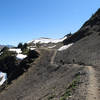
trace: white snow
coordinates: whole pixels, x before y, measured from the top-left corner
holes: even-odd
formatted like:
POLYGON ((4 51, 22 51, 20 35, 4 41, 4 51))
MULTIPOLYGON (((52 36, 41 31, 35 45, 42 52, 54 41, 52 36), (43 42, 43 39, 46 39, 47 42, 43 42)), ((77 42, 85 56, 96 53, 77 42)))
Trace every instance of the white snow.
POLYGON ((56 47, 56 45, 48 47, 50 49, 56 47))
POLYGON ((37 47, 28 47, 28 49, 33 50, 37 49, 35 48, 37 47))
POLYGON ((29 48, 36 48, 36 46, 29 46, 29 48))
POLYGON ((30 50, 35 50, 37 48, 30 48, 30 50))
POLYGON ((39 43, 58 43, 63 41, 68 37, 63 37, 65 38, 57 39, 45 38, 36 39, 36 40, 29 41, 26 43, 30 43, 33 42, 34 44, 39 43))
POLYGON ((22 53, 21 49, 10 48, 9 51, 12 51, 17 53, 16 58, 22 60, 28 56, 23 54, 22 53))
POLYGON ((59 48, 58 51, 62 51, 67 49, 73 45, 73 43, 67 45, 65 45, 59 48))
POLYGON ((4 84, 3 83, 7 80, 7 74, 2 72, 0 72, 0 78, 1 78, 0 82, 0 86, 4 84))
POLYGON ((11 51, 15 52, 19 54, 20 53, 22 53, 21 49, 10 48, 9 51, 11 51))
POLYGON ((2 51, 0 54, 0 57, 3 53, 2 51))
POLYGON ((16 58, 17 56, 17 60, 18 59, 22 60, 26 58, 27 56, 28 55, 21 54, 17 54, 16 58))

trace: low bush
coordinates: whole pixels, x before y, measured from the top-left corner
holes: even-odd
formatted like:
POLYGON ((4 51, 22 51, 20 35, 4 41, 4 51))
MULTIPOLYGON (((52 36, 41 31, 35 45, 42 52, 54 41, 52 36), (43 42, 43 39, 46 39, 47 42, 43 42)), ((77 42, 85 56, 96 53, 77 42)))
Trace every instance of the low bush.
POLYGON ((6 48, 4 48, 0 51, 3 52, 0 57, 0 71, 7 73, 8 81, 8 83, 12 83, 10 82, 15 79, 25 72, 25 70, 26 70, 30 67, 30 63, 31 63, 40 55, 35 51, 34 50, 30 51, 29 49, 28 53, 27 51, 28 57, 24 59, 19 61, 19 60, 16 59, 16 53, 14 52, 9 51, 8 48, 4 47, 6 48))

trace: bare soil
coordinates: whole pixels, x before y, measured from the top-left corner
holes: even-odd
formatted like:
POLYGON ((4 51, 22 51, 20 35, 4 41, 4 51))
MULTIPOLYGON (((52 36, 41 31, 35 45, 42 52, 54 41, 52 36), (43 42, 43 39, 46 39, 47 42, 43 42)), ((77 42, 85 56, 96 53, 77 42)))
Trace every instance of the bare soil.
POLYGON ((76 73, 83 69, 83 66, 77 65, 67 64, 61 65, 50 64, 51 61, 53 64, 53 60, 55 57, 55 50, 50 50, 42 49, 44 50, 40 50, 41 56, 31 65, 31 69, 30 67, 29 70, 16 80, 14 80, 10 86, 0 94, 0 100, 49 100, 49 97, 54 95, 54 100, 60 100, 60 98, 65 91, 67 86, 72 82, 75 77, 76 73))
POLYGON ((32 64, 28 71, 18 78, 19 79, 14 80, 10 86, 0 94, 0 100, 60 100, 62 95, 66 92, 66 88, 67 88, 69 84, 71 84, 74 79, 76 78, 76 74, 80 72, 80 80, 78 86, 72 91, 72 95, 69 97, 65 99, 68 100, 99 100, 99 95, 98 90, 99 88, 97 83, 98 83, 97 76, 96 78, 97 72, 93 67, 81 65, 75 64, 67 64, 61 65, 63 64, 57 64, 54 60, 57 53, 57 50, 40 49, 40 58, 39 58, 33 63, 32 64), (53 99, 50 99, 51 98, 53 99))

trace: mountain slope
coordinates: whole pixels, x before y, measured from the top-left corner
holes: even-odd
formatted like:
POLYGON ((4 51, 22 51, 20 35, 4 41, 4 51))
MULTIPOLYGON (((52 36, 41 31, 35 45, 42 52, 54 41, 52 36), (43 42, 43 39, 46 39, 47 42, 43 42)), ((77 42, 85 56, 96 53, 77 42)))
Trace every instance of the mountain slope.
MULTIPOLYGON (((100 8, 81 28, 80 30, 71 36, 67 37, 68 38, 64 40, 64 44, 66 44, 67 49, 60 50, 56 48, 50 49, 43 47, 45 48, 40 49, 38 48, 39 54, 40 52, 40 57, 34 62, 31 64, 31 68, 20 77, 17 79, 13 81, 11 85, 7 87, 7 90, 4 90, 0 95, 0 100, 91 100, 97 99, 99 98, 100 86, 98 83, 100 83, 100 8), (71 47, 67 45, 72 44, 71 47), (93 87, 90 86, 94 85, 93 86, 93 87), (91 95, 92 92, 92 97, 91 95)), ((47 41, 47 37, 46 39, 38 40, 38 42, 34 41, 29 42, 30 46, 32 46, 39 42, 48 46, 50 42, 51 41, 51 45, 54 43, 50 40, 48 43, 47 41), (42 41, 46 40, 46 41, 46 42, 42 42, 40 41, 42 41)))
POLYGON ((60 65, 60 66, 53 64, 52 59, 53 59, 55 54, 55 50, 43 50, 45 49, 39 51, 41 51, 41 56, 36 62, 32 63, 32 65, 30 69, 19 78, 13 82, 14 83, 10 86, 4 91, 0 94, 0 100, 51 100, 50 98, 52 97, 52 100, 56 100, 60 100, 60 98, 66 90, 66 88, 72 81, 75 77, 76 74, 81 70, 82 70, 82 66, 77 65, 71 66, 73 65, 60 65))
POLYGON ((100 59, 99 61, 100 57, 100 9, 90 18, 91 19, 87 21, 82 27, 79 31, 74 34, 69 38, 64 41, 64 44, 74 43, 73 44, 71 47, 64 51, 60 52, 58 52, 58 54, 56 58, 60 58, 55 60, 57 61, 55 62, 60 62, 58 61, 62 60, 66 63, 78 63, 82 64, 91 65, 100 66, 100 59))
POLYGON ((62 42, 64 42, 64 44, 68 44, 74 42, 75 42, 83 38, 95 33, 96 31, 96 33, 99 32, 100 32, 100 9, 98 9, 98 11, 93 15, 92 16, 89 20, 85 22, 83 26, 78 30, 80 31, 78 31, 70 37, 66 39, 62 42))
MULTIPOLYGON (((57 53, 55 60, 56 63, 61 63, 63 61, 64 64, 75 64, 84 65, 84 68, 87 68, 88 65, 88 67, 87 72, 89 76, 88 77, 88 81, 83 82, 87 82, 89 83, 85 83, 90 85, 84 86, 84 87, 86 86, 87 89, 86 88, 87 94, 86 92, 87 96, 86 94, 87 99, 84 99, 84 100, 92 100, 96 99, 98 100, 100 96, 100 90, 99 92, 100 86, 100 55, 100 9, 98 9, 98 10, 85 24, 81 27, 79 31, 78 31, 70 37, 65 40, 64 43, 66 45, 72 43, 74 44, 66 50, 61 51, 57 53)), ((79 98, 80 99, 79 100, 83 100, 83 99, 79 98)), ((73 100, 78 100, 77 98, 73 100)), ((77 94, 76 95, 77 97, 77 94)))

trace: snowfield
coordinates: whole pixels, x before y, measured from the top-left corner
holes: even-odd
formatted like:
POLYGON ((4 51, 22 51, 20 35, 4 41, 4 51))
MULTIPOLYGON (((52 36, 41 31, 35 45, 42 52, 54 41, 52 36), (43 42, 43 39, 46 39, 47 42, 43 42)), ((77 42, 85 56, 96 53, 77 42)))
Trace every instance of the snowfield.
POLYGON ((37 49, 35 48, 37 47, 28 47, 28 49, 33 50, 37 49))
POLYGON ((30 48, 30 50, 35 50, 37 48, 30 48))
POLYGON ((28 55, 18 54, 17 54, 16 58, 22 60, 26 58, 27 56, 28 55))
POLYGON ((50 49, 56 47, 56 45, 48 47, 50 49))
POLYGON ((16 58, 22 60, 28 56, 23 54, 22 53, 21 49, 10 48, 9 51, 16 52, 17 53, 16 58))
POLYGON ((62 51, 67 49, 73 45, 73 43, 67 45, 65 45, 59 48, 58 51, 62 51))
POLYGON ((4 84, 3 83, 7 80, 7 74, 2 72, 0 72, 0 86, 4 84))
POLYGON ((31 43, 31 42, 35 44, 38 43, 57 43, 62 42, 68 37, 63 37, 65 38, 57 39, 45 38, 36 39, 36 40, 29 41, 26 43, 31 43))
POLYGON ((21 49, 10 48, 9 51, 15 52, 19 54, 20 53, 22 53, 21 49))

